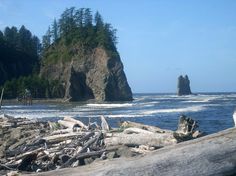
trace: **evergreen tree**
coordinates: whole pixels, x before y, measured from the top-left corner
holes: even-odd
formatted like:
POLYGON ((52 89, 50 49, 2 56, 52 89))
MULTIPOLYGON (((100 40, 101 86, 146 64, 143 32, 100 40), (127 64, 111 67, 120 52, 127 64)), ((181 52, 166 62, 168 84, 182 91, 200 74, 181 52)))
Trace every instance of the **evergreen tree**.
MULTIPOLYGON (((50 58, 55 61, 57 57, 63 55, 64 58, 70 58, 75 53, 79 53, 82 55, 86 52, 88 52, 97 47, 103 47, 111 52, 116 51, 116 45, 117 41, 116 34, 116 30, 112 28, 111 24, 104 23, 102 17, 99 12, 95 12, 94 18, 90 9, 88 8, 84 8, 76 9, 74 7, 70 8, 67 8, 61 15, 58 21, 58 26, 60 37, 60 41, 63 40, 65 45, 68 46, 74 43, 77 43, 78 48, 72 51, 66 51, 62 53, 58 54, 58 52, 52 50, 50 58)), ((48 45, 48 34, 43 37, 43 48, 47 48, 51 45, 48 45)), ((55 33, 54 26, 56 26, 54 19, 53 31, 52 29, 52 36, 55 33)), ((55 36, 53 36, 53 42, 55 42, 55 36)))
POLYGON ((50 46, 51 42, 51 30, 49 25, 47 32, 46 33, 42 38, 42 48, 45 49, 46 49, 50 46))
POLYGON ((98 11, 95 13, 95 15, 94 20, 96 28, 103 27, 103 23, 104 25, 102 17, 98 11))
POLYGON ((0 39, 3 39, 4 37, 4 35, 2 31, 0 31, 0 39))
POLYGON ((4 31, 4 37, 7 42, 13 45, 15 45, 17 42, 17 34, 18 36, 17 32, 17 28, 15 27, 11 27, 13 28, 6 27, 4 31))
POLYGON ((84 25, 85 27, 92 26, 93 17, 90 9, 88 8, 86 8, 84 12, 84 25))
POLYGON ((38 55, 40 54, 41 50, 41 45, 40 41, 37 36, 33 36, 31 40, 33 41, 31 41, 32 43, 32 51, 33 55, 37 56, 38 55))
POLYGON ((84 12, 84 8, 79 8, 81 9, 76 10, 74 18, 75 18, 76 25, 78 28, 82 28, 83 26, 84 12))
POLYGON ((66 9, 62 14, 60 19, 59 20, 60 35, 62 36, 66 36, 72 32, 74 32, 76 28, 76 22, 74 18, 75 9, 73 6, 72 8, 66 9))
POLYGON ((52 32, 51 30, 52 34, 52 39, 54 43, 59 37, 59 33, 58 26, 56 19, 54 19, 54 21, 52 25, 52 32))
POLYGON ((19 40, 18 44, 21 49, 25 52, 29 54, 33 53, 32 52, 32 42, 31 44, 32 35, 30 31, 26 29, 24 25, 22 25, 19 31, 19 40))

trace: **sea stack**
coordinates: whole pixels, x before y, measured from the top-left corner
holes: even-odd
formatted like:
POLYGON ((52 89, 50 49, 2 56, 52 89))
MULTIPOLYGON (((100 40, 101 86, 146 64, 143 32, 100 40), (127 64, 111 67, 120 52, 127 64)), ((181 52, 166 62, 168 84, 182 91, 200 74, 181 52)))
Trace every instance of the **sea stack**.
POLYGON ((57 80, 60 84, 61 88, 61 92, 63 92, 65 100, 74 101, 79 101, 84 100, 95 99, 99 101, 128 101, 132 100, 132 93, 127 80, 119 54, 115 56, 109 56, 106 50, 102 48, 95 48, 91 53, 84 57, 78 57, 79 53, 74 54, 70 62, 59 62, 52 64, 45 64, 41 69, 41 76, 46 77, 50 80, 57 80))
POLYGON ((188 76, 186 75, 183 77, 182 75, 178 77, 178 81, 177 94, 179 96, 185 95, 189 95, 192 94, 191 91, 190 86, 190 82, 188 76))
MULTIPOLYGON (((74 9, 76 8, 71 8, 65 10, 58 21, 60 31, 59 36, 54 35, 55 41, 44 44, 44 50, 41 65, 40 76, 51 82, 56 82, 55 90, 51 89, 55 92, 59 92, 59 99, 64 97, 65 101, 84 101, 92 99, 99 101, 128 101, 132 100, 132 92, 126 77, 121 59, 116 47, 116 40, 115 31, 110 24, 104 22, 98 11, 93 18, 93 16, 90 9, 86 8, 74 9), (79 13, 84 15, 78 17, 79 13)), ((45 37, 50 39, 50 35, 46 33, 45 37)))

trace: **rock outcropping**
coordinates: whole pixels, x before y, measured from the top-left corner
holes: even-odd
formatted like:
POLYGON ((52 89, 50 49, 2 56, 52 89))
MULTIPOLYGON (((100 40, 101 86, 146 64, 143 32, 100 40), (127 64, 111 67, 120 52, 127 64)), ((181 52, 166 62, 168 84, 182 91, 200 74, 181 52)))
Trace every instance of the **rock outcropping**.
POLYGON ((186 75, 183 77, 182 75, 178 77, 178 84, 177 91, 177 95, 181 96, 184 95, 188 95, 192 94, 190 87, 190 82, 188 76, 186 75))
POLYGON ((61 86, 64 92, 64 99, 72 101, 79 101, 91 99, 95 99, 99 101, 127 101, 132 100, 132 93, 127 81, 126 76, 123 70, 123 65, 121 61, 118 53, 109 55, 105 49, 97 47, 98 48, 93 49, 91 53, 86 55, 81 58, 79 54, 75 53, 70 61, 59 61, 53 64, 49 64, 42 66, 40 75, 50 80, 58 80, 62 86, 61 86))

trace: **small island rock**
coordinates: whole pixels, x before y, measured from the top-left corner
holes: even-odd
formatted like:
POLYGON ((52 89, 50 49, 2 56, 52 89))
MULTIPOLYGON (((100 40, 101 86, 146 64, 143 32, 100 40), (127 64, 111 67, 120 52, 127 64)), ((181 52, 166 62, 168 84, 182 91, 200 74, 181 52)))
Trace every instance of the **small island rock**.
POLYGON ((182 75, 178 77, 178 81, 177 94, 179 96, 185 95, 189 95, 192 94, 190 87, 190 82, 188 76, 186 75, 183 77, 182 75))

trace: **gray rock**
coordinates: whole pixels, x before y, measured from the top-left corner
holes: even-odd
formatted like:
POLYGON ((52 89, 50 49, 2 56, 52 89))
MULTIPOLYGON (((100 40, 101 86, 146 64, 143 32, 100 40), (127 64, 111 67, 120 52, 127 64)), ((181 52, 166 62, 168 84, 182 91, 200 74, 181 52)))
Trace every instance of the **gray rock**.
POLYGON ((118 53, 114 54, 108 54, 108 52, 101 48, 95 48, 91 53, 86 56, 81 57, 78 52, 72 57, 72 61, 66 62, 59 62, 55 64, 50 64, 42 66, 40 73, 42 77, 48 78, 50 80, 58 80, 61 86, 61 90, 64 94, 64 99, 72 101, 78 101, 91 99, 95 99, 101 101, 127 101, 132 100, 132 93, 127 81, 123 68, 122 62, 118 53))
POLYGON ((178 77, 178 84, 177 91, 177 95, 181 96, 182 95, 188 95, 192 94, 190 87, 190 82, 188 76, 186 75, 183 77, 182 75, 178 77))

